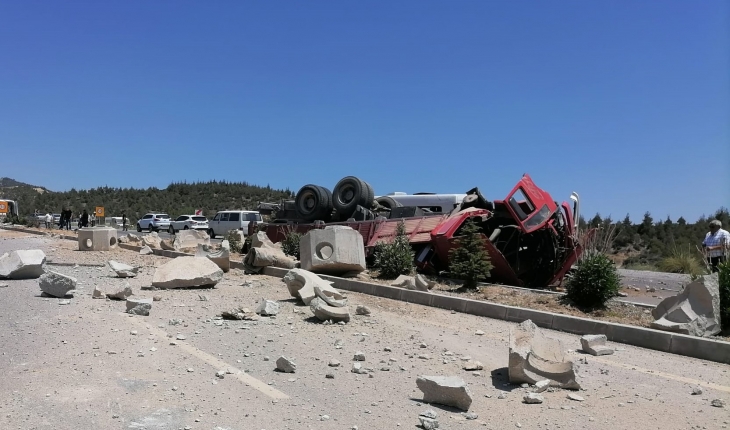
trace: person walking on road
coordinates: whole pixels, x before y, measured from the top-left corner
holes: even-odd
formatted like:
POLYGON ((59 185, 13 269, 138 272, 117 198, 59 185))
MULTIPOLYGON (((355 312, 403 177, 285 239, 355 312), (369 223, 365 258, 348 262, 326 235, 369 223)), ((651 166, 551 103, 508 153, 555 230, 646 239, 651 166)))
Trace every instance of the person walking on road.
POLYGON ((714 220, 709 223, 710 232, 707 233, 702 243, 703 248, 709 264, 713 273, 718 271, 718 265, 727 261, 727 254, 730 247, 730 233, 722 228, 722 223, 718 220, 714 220))
POLYGON ((79 228, 84 228, 88 227, 89 220, 89 216, 88 211, 84 209, 82 214, 79 220, 79 228))
POLYGON ((123 231, 128 231, 127 224, 127 219, 124 211, 122 214, 122 223, 123 231))
POLYGON ((53 218, 51 214, 50 213, 46 213, 45 218, 45 225, 46 229, 50 229, 53 218))

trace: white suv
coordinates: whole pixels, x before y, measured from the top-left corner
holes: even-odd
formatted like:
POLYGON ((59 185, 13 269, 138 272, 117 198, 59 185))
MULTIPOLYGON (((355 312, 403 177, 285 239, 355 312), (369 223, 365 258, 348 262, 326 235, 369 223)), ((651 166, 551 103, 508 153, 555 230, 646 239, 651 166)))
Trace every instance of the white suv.
POLYGON ((248 226, 251 221, 257 224, 262 223, 262 218, 260 213, 256 211, 234 210, 227 210, 225 211, 219 211, 212 220, 209 221, 209 226, 208 233, 211 238, 215 238, 216 235, 224 235, 231 230, 242 230, 244 235, 246 235, 248 231, 248 226))
POLYGON ((170 225, 170 218, 168 214, 160 213, 148 213, 141 218, 137 223, 137 231, 140 232, 144 229, 148 229, 150 232, 154 231, 167 230, 170 225))

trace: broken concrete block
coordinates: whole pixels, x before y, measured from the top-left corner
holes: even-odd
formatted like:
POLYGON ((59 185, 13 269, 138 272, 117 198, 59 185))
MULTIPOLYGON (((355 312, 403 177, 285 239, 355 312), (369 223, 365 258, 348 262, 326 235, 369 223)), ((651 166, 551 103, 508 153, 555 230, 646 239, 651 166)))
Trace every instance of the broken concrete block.
POLYGON ((281 249, 278 245, 273 243, 269 238, 264 231, 259 231, 251 237, 251 247, 256 248, 281 249))
POLYGON ((261 300, 256 310, 256 314, 267 316, 276 315, 279 313, 280 307, 279 303, 275 301, 266 299, 261 299, 261 300))
POLYGON ((324 321, 341 322, 339 321, 348 322, 350 319, 349 307, 335 307, 327 305, 325 301, 316 297, 311 300, 309 305, 312 312, 319 320, 324 321))
POLYGON ((116 300, 125 300, 129 297, 133 295, 132 289, 129 285, 125 283, 125 285, 117 286, 113 287, 111 292, 105 292, 105 296, 111 299, 116 300))
POLYGON ((523 402, 527 404, 540 404, 544 402, 544 399, 542 395, 537 393, 527 393, 523 398, 523 402))
POLYGON ((210 240, 209 236, 205 231, 199 230, 184 230, 178 231, 175 235, 173 246, 175 251, 182 251, 186 249, 197 249, 199 245, 210 246, 210 240))
POLYGON ((55 272, 50 271, 40 276, 39 281, 40 290, 47 294, 55 297, 62 298, 71 293, 76 287, 77 282, 75 278, 55 272))
POLYGON ((105 227, 91 227, 78 230, 78 249, 81 251, 106 251, 114 249, 117 247, 117 231, 115 228, 105 227))
POLYGON ((276 369, 281 372, 288 373, 294 373, 297 367, 295 363, 288 359, 284 356, 282 356, 277 359, 276 364, 276 369))
POLYGON ((366 268, 366 264, 362 234, 348 226, 328 226, 323 229, 312 229, 300 239, 300 257, 302 269, 318 273, 337 275, 349 272, 363 272, 366 268))
POLYGON ((296 267, 297 262, 294 258, 287 255, 282 251, 276 247, 272 248, 258 248, 252 247, 243 259, 243 264, 248 268, 255 269, 269 266, 292 269, 292 268, 296 267))
POLYGON ((561 341, 545 337, 530 319, 510 329, 509 363, 508 370, 510 383, 523 383, 534 384, 545 379, 551 380, 549 385, 567 389, 580 389, 580 385, 577 380, 573 362, 569 360, 565 353, 565 349, 561 341))
POLYGON ((433 288, 436 283, 432 281, 428 281, 423 275, 419 274, 418 273, 415 277, 415 289, 421 291, 428 291, 433 288))
POLYGON ((152 306, 153 300, 152 298, 128 298, 126 301, 126 312, 130 314, 148 316, 152 306))
POLYGON ((138 267, 133 267, 123 263, 117 262, 111 259, 108 263, 109 267, 114 271, 117 276, 121 278, 134 277, 138 274, 138 267))
POLYGON ((714 273, 700 278, 685 286, 683 291, 676 296, 665 298, 652 312, 652 316, 657 320, 650 324, 652 328, 701 337, 713 336, 721 331, 720 308, 720 300, 718 274, 714 273))
POLYGON ((160 247, 162 250, 175 251, 175 248, 171 240, 166 239, 162 239, 160 242, 160 247))
POLYGON ((362 305, 357 305, 356 310, 356 314, 359 315, 364 315, 366 316, 371 314, 371 313, 370 309, 366 306, 362 305))
POLYGON ((455 407, 462 410, 468 411, 472 401, 471 394, 465 382, 460 378, 454 376, 450 377, 438 376, 419 376, 416 382, 419 389, 424 393, 424 397, 423 401, 427 403, 435 403, 455 407))
POLYGON ((483 370, 483 365, 481 362, 473 360, 469 360, 463 365, 463 369, 467 371, 474 371, 483 370))
POLYGON ((142 243, 147 246, 151 248, 160 248, 160 245, 161 239, 157 233, 158 232, 152 232, 150 233, 142 236, 141 239, 142 243))
POLYGON ((550 384, 550 380, 541 380, 543 381, 539 381, 534 384, 536 393, 541 393, 545 391, 549 388, 550 384))
POLYGON ((606 345, 607 338, 606 335, 585 335, 580 338, 582 349, 583 351, 595 356, 606 355, 610 355, 614 353, 614 349, 607 346, 606 345))
POLYGON ((223 277, 223 271, 214 263, 207 258, 191 257, 179 257, 173 259, 156 269, 152 283, 153 287, 164 288, 209 287, 211 287, 218 283, 223 277))
POLYGON ((418 418, 421 426, 425 430, 429 430, 438 429, 440 424, 436 419, 436 413, 432 410, 430 410, 420 414, 418 418))
POLYGON ((311 272, 301 269, 292 269, 287 272, 283 279, 286 284, 290 294, 292 297, 299 298, 307 305, 317 296, 315 289, 315 285, 320 293, 320 295, 324 295, 334 300, 344 300, 345 296, 331 286, 332 282, 324 280, 315 274, 311 272))
POLYGON ((105 294, 103 292, 100 287, 96 286, 92 294, 92 298, 97 299, 101 299, 105 298, 105 294))
POLYGON ((411 290, 416 290, 416 281, 414 277, 405 275, 401 275, 389 284, 391 286, 405 288, 411 290))
POLYGON ((145 245, 146 246, 142 246, 139 252, 142 255, 146 255, 153 254, 154 252, 149 246, 145 245))
POLYGON ((232 309, 223 311, 220 314, 223 319, 234 320, 245 320, 254 321, 259 319, 258 315, 252 312, 247 308, 236 307, 232 309))
POLYGON ((138 236, 132 233, 128 233, 126 236, 128 241, 131 243, 136 243, 141 241, 141 238, 138 236))
POLYGON ((44 252, 40 250, 18 250, 7 253, 0 256, 0 279, 35 279, 39 277, 44 273, 43 266, 46 260, 44 252))
POLYGON ((220 251, 210 252, 206 250, 207 246, 203 244, 198 244, 195 256, 200 257, 208 258, 217 265, 226 273, 230 271, 230 245, 228 240, 222 240, 220 251))

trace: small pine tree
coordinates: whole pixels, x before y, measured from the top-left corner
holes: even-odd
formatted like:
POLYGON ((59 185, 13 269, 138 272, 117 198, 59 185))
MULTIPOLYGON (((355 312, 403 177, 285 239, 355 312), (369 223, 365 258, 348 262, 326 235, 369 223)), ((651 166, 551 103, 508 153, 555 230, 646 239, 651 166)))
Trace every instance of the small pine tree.
POLYGON ((450 250, 449 254, 449 270, 452 275, 459 279, 464 280, 464 288, 476 288, 478 280, 490 277, 492 266, 488 252, 484 248, 482 237, 480 233, 481 228, 469 218, 462 228, 462 237, 455 242, 459 246, 450 250))
POLYGON ((566 285, 567 297, 574 302, 577 306, 590 309, 594 308, 603 307, 607 301, 618 294, 620 287, 620 278, 617 270, 614 264, 605 254, 598 252, 589 252, 583 256, 575 273, 568 281, 566 285))
POLYGON ((718 267, 719 271, 718 277, 720 300, 720 306, 721 322, 723 330, 730 330, 730 262, 720 263, 718 267))
POLYGON ((228 240, 231 252, 237 253, 241 253, 243 245, 240 239, 240 233, 236 230, 229 230, 225 236, 225 240, 228 240))
POLYGON ((374 251, 375 263, 375 267, 380 270, 380 277, 387 279, 392 279, 396 278, 400 275, 407 275, 412 273, 414 265, 414 253, 410 245, 409 240, 406 234, 405 224, 402 220, 397 226, 395 239, 390 243, 377 243, 374 251))
POLYGON ((295 232, 289 232, 281 242, 282 247, 282 251, 287 255, 293 256, 300 260, 300 241, 303 234, 295 232))

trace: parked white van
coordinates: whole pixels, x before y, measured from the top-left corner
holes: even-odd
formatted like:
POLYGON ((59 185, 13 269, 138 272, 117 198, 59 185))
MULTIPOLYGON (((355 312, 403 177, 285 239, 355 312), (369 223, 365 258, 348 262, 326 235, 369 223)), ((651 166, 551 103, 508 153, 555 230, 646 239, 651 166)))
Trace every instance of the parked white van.
POLYGON ((262 218, 260 213, 255 211, 237 210, 227 210, 225 211, 219 211, 209 222, 208 234, 212 239, 217 235, 224 236, 229 230, 242 230, 244 235, 246 235, 248 231, 248 226, 251 221, 257 224, 262 223, 262 218))

